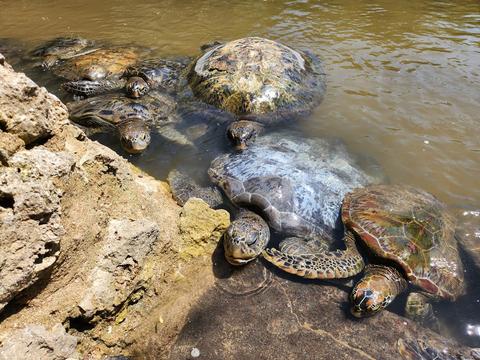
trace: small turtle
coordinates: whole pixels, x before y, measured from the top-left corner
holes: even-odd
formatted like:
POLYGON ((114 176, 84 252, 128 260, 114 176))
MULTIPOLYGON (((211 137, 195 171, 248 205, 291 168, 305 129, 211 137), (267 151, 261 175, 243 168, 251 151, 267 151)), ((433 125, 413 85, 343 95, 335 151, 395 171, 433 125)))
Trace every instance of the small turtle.
MULTIPOLYGON (((332 243, 334 235, 338 231, 337 220, 343 196, 350 191, 378 180, 361 169, 348 153, 341 142, 322 139, 305 139, 294 134, 283 131, 269 134, 260 138, 255 144, 244 151, 222 155, 213 160, 208 172, 212 182, 219 186, 233 204, 243 209, 228 229, 224 238, 224 246, 226 258, 231 264, 238 265, 251 261, 259 255, 266 247, 270 237, 269 226, 286 238, 279 246, 285 251, 298 251, 290 246, 300 240, 306 250, 318 247, 327 248, 332 243)), ((357 261, 357 267, 361 269, 363 262, 361 258, 357 261)))
POLYGON ((68 82, 62 85, 65 90, 76 95, 85 96, 90 96, 100 94, 109 91, 125 88, 127 96, 134 98, 139 98, 147 93, 152 89, 162 89, 167 91, 174 92, 178 83, 181 74, 186 66, 186 62, 182 59, 176 60, 158 59, 142 60, 137 64, 128 66, 120 77, 111 77, 107 79, 99 80, 93 80, 85 79, 68 82))
POLYGON ((268 249, 263 253, 266 259, 287 272, 307 278, 329 279, 350 277, 358 273, 363 269, 359 266, 361 257, 355 245, 355 238, 367 248, 371 261, 367 266, 363 277, 354 287, 350 296, 352 314, 357 317, 372 315, 387 307, 397 295, 406 290, 408 281, 417 287, 419 291, 411 293, 407 300, 406 312, 408 316, 419 320, 434 316, 428 301, 434 299, 445 299, 453 301, 464 292, 463 268, 454 235, 455 229, 455 219, 447 210, 446 206, 429 193, 408 186, 394 185, 375 185, 356 190, 346 195, 342 207, 342 219, 346 229, 345 235, 346 251, 325 252, 319 249, 315 251, 293 254, 288 254, 275 249, 268 249))
MULTIPOLYGON (((52 68, 53 73, 58 76, 69 81, 73 81, 86 80, 94 84, 103 84, 102 87, 105 91, 110 84, 114 84, 114 80, 118 80, 123 74, 126 69, 137 62, 141 53, 141 49, 130 47, 111 47, 109 48, 102 48, 86 54, 76 56, 66 60, 52 68)), ((65 90, 70 91, 69 82, 62 85, 65 90)), ((115 86, 111 89, 114 90, 115 86)))
POLYGON ((192 144, 185 136, 175 130, 174 125, 179 120, 176 114, 176 103, 170 95, 156 91, 152 91, 146 96, 138 100, 129 99, 120 94, 105 94, 67 104, 70 112, 70 119, 74 122, 87 128, 94 128, 98 131, 115 128, 118 132, 122 146, 129 153, 139 153, 145 150, 151 139, 150 132, 153 127, 159 134, 172 141, 185 145, 192 144))
POLYGON ((45 43, 33 50, 32 54, 34 57, 38 57, 42 60, 41 65, 44 69, 50 69, 60 61, 73 58, 74 57, 97 50, 91 47, 95 44, 92 41, 78 37, 58 37, 45 43))
POLYGON ((229 132, 229 136, 244 147, 255 138, 261 128, 253 123, 274 124, 282 120, 291 120, 308 113, 321 102, 326 88, 324 71, 318 58, 310 53, 298 51, 274 41, 256 37, 248 37, 205 48, 206 52, 193 62, 188 73, 188 80, 193 93, 205 102, 238 115, 240 120, 250 120, 251 126, 246 121, 241 127, 229 132))

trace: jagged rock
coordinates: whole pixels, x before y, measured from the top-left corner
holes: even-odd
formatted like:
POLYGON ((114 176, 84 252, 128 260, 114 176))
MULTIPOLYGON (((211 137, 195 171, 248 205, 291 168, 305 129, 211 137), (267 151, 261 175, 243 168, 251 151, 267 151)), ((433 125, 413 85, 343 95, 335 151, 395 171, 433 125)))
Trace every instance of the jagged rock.
POLYGON ((21 139, 14 135, 4 132, 0 131, 0 164, 5 165, 10 157, 17 151, 23 148, 25 144, 21 139))
POLYGON ((10 65, 9 66, 3 59, 0 63, 0 128, 5 132, 18 135, 27 145, 38 140, 48 139, 54 132, 58 128, 68 123, 68 113, 67 109, 58 98, 48 92, 45 88, 37 86, 33 81, 23 74, 14 72, 10 65))
POLYGON ((134 221, 126 219, 120 220, 111 220, 108 229, 105 241, 96 262, 96 267, 91 271, 89 280, 90 285, 79 304, 81 315, 88 319, 92 319, 96 313, 111 313, 130 296, 139 284, 134 281, 141 270, 146 257, 151 251, 159 235, 159 228, 157 224, 151 221, 144 219, 134 221))
POLYGON ((230 216, 228 212, 222 209, 218 210, 211 209, 207 203, 200 199, 196 198, 190 198, 185 204, 180 215, 179 229, 183 241, 179 250, 182 257, 194 257, 206 254, 211 254, 224 233, 230 224, 230 216))
POLYGON ((22 329, 14 331, 1 341, 0 346, 0 360, 21 360, 30 359, 53 360, 68 360, 80 359, 76 351, 77 338, 71 335, 67 334, 65 330, 61 324, 57 324, 49 331, 40 325, 29 325, 22 329))
POLYGON ((0 277, 2 281, 0 285, 0 310, 15 296, 36 282, 46 270, 52 266, 58 257, 60 236, 64 233, 60 220, 60 200, 62 193, 52 182, 52 177, 60 174, 72 164, 71 158, 65 154, 56 154, 44 149, 37 150, 25 150, 17 153, 8 161, 15 166, 0 168, 0 277))

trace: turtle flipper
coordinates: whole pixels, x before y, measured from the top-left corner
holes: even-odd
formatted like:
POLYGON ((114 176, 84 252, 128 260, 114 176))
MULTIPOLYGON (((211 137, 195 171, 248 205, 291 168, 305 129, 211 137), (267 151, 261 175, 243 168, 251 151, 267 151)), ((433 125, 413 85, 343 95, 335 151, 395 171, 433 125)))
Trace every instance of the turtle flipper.
POLYGON ((86 97, 101 94, 110 91, 120 89, 125 85, 126 81, 122 79, 120 80, 104 80, 92 81, 86 80, 70 81, 62 84, 62 88, 66 91, 75 95, 86 96, 86 97))
POLYGON ((306 278, 332 279, 337 278, 345 278, 353 276, 359 273, 364 268, 364 262, 356 247, 354 238, 352 233, 346 233, 345 237, 345 241, 347 248, 346 250, 324 251, 308 254, 295 254, 287 253, 274 249, 267 249, 263 252, 263 256, 270 262, 287 272, 293 274, 306 278))
POLYGON ((196 148, 193 142, 186 136, 178 130, 176 129, 174 124, 167 124, 157 128, 158 134, 165 139, 178 145, 191 147, 196 148))
POLYGON ((409 318, 435 330, 439 329, 440 325, 438 320, 434 313, 432 305, 430 302, 430 298, 422 293, 418 292, 412 292, 408 295, 405 307, 405 315, 409 318))

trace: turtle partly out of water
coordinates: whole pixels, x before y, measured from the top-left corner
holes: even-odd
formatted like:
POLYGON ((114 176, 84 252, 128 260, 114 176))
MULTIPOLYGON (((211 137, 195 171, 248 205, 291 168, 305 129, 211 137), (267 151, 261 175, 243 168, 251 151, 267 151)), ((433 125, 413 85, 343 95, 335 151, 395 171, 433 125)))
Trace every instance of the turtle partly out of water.
POLYGON ((421 319, 433 316, 431 305, 427 302, 432 299, 444 299, 453 301, 464 292, 464 275, 455 237, 455 218, 450 214, 445 205, 429 193, 408 186, 394 185, 374 185, 368 187, 357 189, 345 196, 342 207, 342 219, 346 229, 345 235, 346 251, 339 250, 332 252, 320 250, 291 254, 275 249, 268 249, 263 253, 266 259, 287 272, 307 278, 331 279, 349 277, 361 272, 362 268, 356 263, 352 263, 351 258, 362 259, 355 245, 355 241, 361 242, 367 250, 371 263, 367 266, 363 277, 354 287, 350 296, 352 305, 351 311, 354 316, 361 317, 374 314, 388 306, 398 294, 407 289, 408 281, 419 290, 411 293, 407 299, 406 314, 412 318, 421 319))
MULTIPOLYGON (((123 74, 128 67, 133 65, 138 61, 142 51, 139 49, 131 47, 110 47, 108 48, 101 48, 89 53, 73 57, 64 61, 58 65, 52 68, 54 74, 69 81, 61 85, 65 90, 74 93, 75 85, 77 81, 82 80, 88 81, 92 84, 102 84, 103 91, 106 91, 110 84, 116 84, 113 80, 118 80, 123 74)), ((116 85, 110 89, 116 89, 116 85)))
MULTIPOLYGON (((269 226, 285 238, 279 246, 287 252, 296 240, 301 241, 306 250, 317 246, 328 248, 337 229, 337 220, 343 196, 354 188, 361 187, 378 180, 361 169, 356 162, 348 153, 341 142, 322 139, 305 139, 294 134, 283 131, 271 133, 258 139, 256 143, 244 151, 222 155, 213 160, 208 172, 212 182, 219 186, 231 202, 242 209, 225 234, 224 241, 225 254, 228 261, 235 265, 243 264, 254 259, 265 249, 270 237, 269 226)), ((361 257, 356 265, 360 270, 364 263, 361 257)))
POLYGON ((65 90, 76 95, 87 96, 97 95, 107 91, 125 89, 126 95, 132 98, 139 98, 154 89, 161 89, 170 92, 175 92, 180 77, 187 64, 186 59, 151 59, 141 61, 135 64, 126 67, 121 75, 99 80, 84 78, 80 80, 68 82, 62 85, 65 90))
MULTIPOLYGON (((310 53, 298 51, 274 41, 257 37, 248 37, 207 48, 205 53, 199 57, 191 64, 188 76, 190 86, 194 94, 207 103, 236 114, 240 119, 263 124, 275 124, 282 120, 291 120, 307 114, 321 102, 326 88, 324 71, 318 58, 310 53)), ((253 125, 249 127, 245 122, 241 132, 237 129, 229 135, 243 148, 259 134, 259 127, 253 125)))
POLYGON ((129 99, 121 94, 105 94, 67 104, 70 112, 70 119, 74 122, 87 128, 92 128, 98 131, 115 128, 118 132, 122 146, 128 153, 139 153, 144 151, 149 144, 151 137, 150 133, 152 129, 169 140, 184 145, 190 145, 189 140, 183 135, 175 130, 174 126, 179 120, 176 114, 176 103, 170 95, 161 92, 153 91, 138 100, 129 99))
POLYGON ((83 54, 87 54, 96 50, 94 47, 94 42, 80 37, 59 37, 54 39, 50 40, 33 50, 32 55, 37 58, 41 59, 41 65, 44 69, 48 69, 54 66, 60 61, 69 59, 83 54))

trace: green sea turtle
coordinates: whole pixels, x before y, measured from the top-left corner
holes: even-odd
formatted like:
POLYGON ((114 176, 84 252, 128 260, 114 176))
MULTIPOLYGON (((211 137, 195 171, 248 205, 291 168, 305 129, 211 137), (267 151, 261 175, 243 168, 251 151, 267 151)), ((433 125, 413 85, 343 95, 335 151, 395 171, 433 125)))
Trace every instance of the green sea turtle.
POLYGON ((186 68, 186 63, 185 59, 150 59, 141 61, 125 68, 122 74, 104 79, 91 79, 85 77, 79 80, 66 82, 62 86, 65 90, 76 95, 85 96, 97 95, 112 90, 118 90, 124 88, 127 95, 132 98, 139 98, 147 93, 152 89, 162 89, 171 92, 175 92, 181 73, 186 68))
POLYGON ((94 42, 80 37, 59 37, 54 39, 50 40, 33 50, 32 55, 41 59, 41 66, 46 69, 48 69, 52 67, 62 60, 66 60, 83 54, 87 54, 96 50, 94 47, 94 42))
POLYGON ((90 129, 92 128, 96 131, 102 131, 110 129, 117 129, 122 146, 129 153, 139 153, 145 150, 151 140, 150 131, 153 129, 167 139, 183 145, 190 145, 191 143, 186 137, 177 131, 174 126, 179 120, 176 114, 176 103, 170 95, 157 91, 153 91, 138 100, 129 99, 121 94, 106 94, 78 101, 67 103, 70 113, 70 119, 74 122, 90 129))
MULTIPOLYGON (((208 171, 211 181, 220 187, 231 202, 242 209, 225 234, 224 241, 225 254, 228 261, 236 266, 253 260, 265 249, 270 238, 269 226, 285 239, 281 242, 280 247, 285 251, 298 251, 290 246, 300 240, 306 249, 313 249, 317 247, 328 248, 333 240, 335 232, 339 231, 337 221, 343 196, 355 188, 379 181, 376 177, 367 174, 348 153, 341 142, 322 139, 307 139, 285 131, 271 133, 258 139, 256 143, 242 152, 224 154, 214 159, 208 171)), ((363 262, 361 258, 357 266, 361 269, 363 262)))
POLYGON ((345 239, 347 250, 330 252, 319 249, 294 254, 290 254, 274 249, 268 249, 263 253, 266 259, 287 272, 307 278, 318 278, 322 279, 343 278, 355 275, 362 270, 362 258, 354 242, 359 241, 366 249, 371 261, 367 266, 363 277, 354 287, 350 296, 352 305, 351 311, 354 316, 359 317, 375 314, 389 305, 397 295, 406 290, 408 281, 417 288, 418 292, 411 292, 407 300, 406 312, 411 318, 422 319, 433 316, 432 309, 428 301, 432 299, 445 299, 453 301, 464 292, 464 275, 455 237, 455 218, 450 214, 445 205, 429 193, 408 186, 394 185, 375 185, 358 189, 346 195, 342 207, 342 219, 346 228, 345 239))
POLYGON ((236 144, 243 148, 256 137, 263 127, 255 124, 255 122, 265 125, 278 123, 281 119, 290 121, 301 115, 308 114, 322 99, 326 88, 324 71, 318 58, 310 53, 298 51, 274 41, 257 37, 248 37, 221 44, 214 44, 206 49, 204 54, 199 57, 191 64, 188 76, 189 85, 195 95, 207 103, 236 114, 240 120, 244 120, 243 126, 237 127, 233 131, 229 131, 229 137, 235 140, 236 144))
POLYGON ((130 47, 112 47, 108 48, 101 48, 86 54, 76 56, 66 60, 53 68, 53 74, 70 81, 82 80, 98 81, 119 78, 128 67, 136 63, 139 59, 139 49, 130 47))

